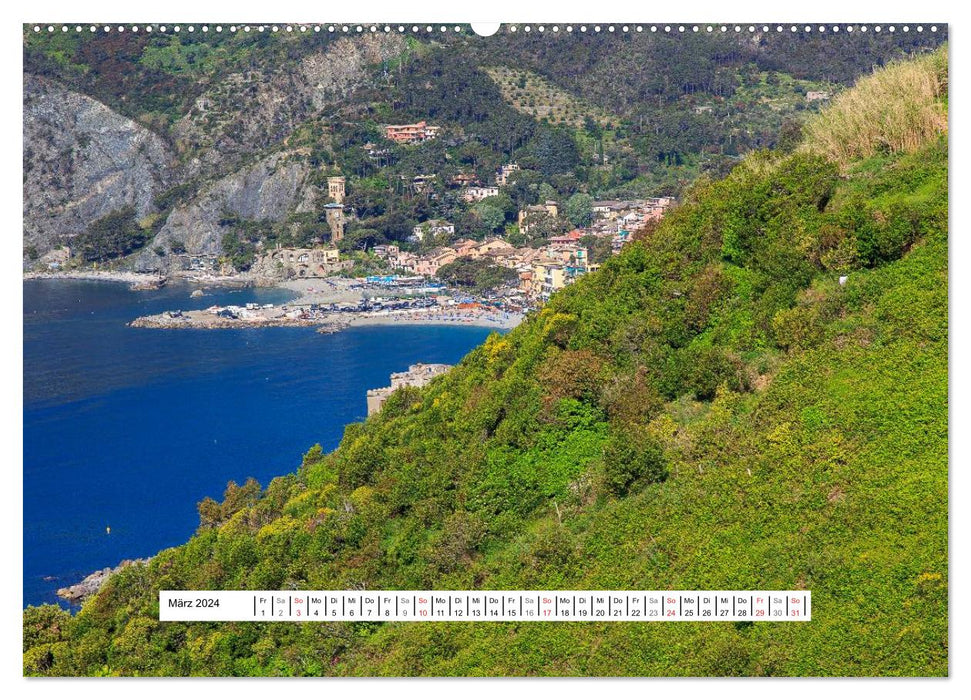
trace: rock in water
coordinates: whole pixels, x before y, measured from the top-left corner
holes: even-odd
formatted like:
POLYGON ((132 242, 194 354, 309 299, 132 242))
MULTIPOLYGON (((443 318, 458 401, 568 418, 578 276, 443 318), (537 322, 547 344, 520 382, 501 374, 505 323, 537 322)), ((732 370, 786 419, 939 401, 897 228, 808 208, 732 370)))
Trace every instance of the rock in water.
POLYGON ((131 560, 124 560, 115 568, 106 568, 90 574, 80 582, 71 586, 58 589, 56 595, 72 603, 79 603, 99 590, 111 575, 129 566, 137 564, 148 564, 150 558, 131 560))

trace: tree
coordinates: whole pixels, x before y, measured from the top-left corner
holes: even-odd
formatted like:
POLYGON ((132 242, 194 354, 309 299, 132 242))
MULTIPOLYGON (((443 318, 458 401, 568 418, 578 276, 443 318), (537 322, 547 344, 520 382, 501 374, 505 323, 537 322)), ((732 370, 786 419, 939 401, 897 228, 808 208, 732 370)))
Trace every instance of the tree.
POLYGON ((603 236, 585 235, 580 240, 581 245, 587 249, 589 262, 592 264, 601 264, 612 256, 612 239, 608 236, 603 236))
POLYGON ((542 203, 546 201, 554 201, 557 199, 558 195, 557 191, 548 183, 544 182, 539 185, 539 202, 542 203))
POLYGON ((92 223, 84 233, 78 235, 74 240, 73 246, 78 249, 83 259, 88 262, 101 262, 126 255, 144 246, 150 238, 150 232, 141 228, 135 220, 135 211, 133 207, 126 207, 109 214, 92 223))
POLYGON ((576 227, 580 228, 589 226, 593 218, 593 198, 588 194, 578 192, 571 196, 567 201, 565 205, 565 215, 576 227))
POLYGON ((480 292, 485 292, 514 281, 518 276, 515 270, 495 264, 486 258, 474 259, 468 256, 463 256, 450 263, 440 267, 436 276, 441 280, 452 285, 474 289, 480 292))
POLYGON ((532 153, 536 160, 537 164, 544 175, 549 176, 556 173, 569 172, 580 162, 579 152, 572 133, 564 128, 547 127, 540 130, 532 142, 532 153))
POLYGON ((505 222, 505 216, 502 210, 495 206, 484 202, 479 202, 474 209, 474 213, 482 225, 492 232, 502 228, 505 222))
POLYGON ((347 232, 344 237, 338 244, 339 249, 343 252, 362 251, 366 251, 375 246, 386 242, 385 237, 380 234, 377 230, 369 228, 357 228, 347 232))

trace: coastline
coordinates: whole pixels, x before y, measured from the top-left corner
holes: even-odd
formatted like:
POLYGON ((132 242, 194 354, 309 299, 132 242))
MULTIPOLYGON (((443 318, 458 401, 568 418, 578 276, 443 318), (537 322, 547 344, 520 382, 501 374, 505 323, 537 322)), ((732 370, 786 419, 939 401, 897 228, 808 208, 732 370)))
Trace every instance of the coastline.
MULTIPOLYGON (((195 329, 214 330, 231 328, 302 327, 319 327, 320 333, 332 333, 351 327, 394 325, 423 326, 466 326, 496 328, 507 331, 519 324, 523 317, 522 313, 471 308, 458 309, 447 306, 433 308, 375 311, 323 312, 310 318, 289 316, 283 309, 307 309, 317 305, 356 304, 365 297, 358 280, 340 277, 281 280, 271 280, 248 275, 224 276, 182 274, 162 278, 204 289, 208 287, 241 288, 256 286, 288 290, 298 295, 295 299, 264 314, 249 314, 243 318, 227 318, 218 316, 210 309, 158 314, 136 318, 128 325, 137 328, 164 329, 195 329)), ((151 288, 161 278, 155 274, 120 271, 90 271, 25 272, 22 279, 57 279, 123 283, 135 289, 151 288)))
POLYGON ((86 271, 48 272, 23 272, 23 280, 48 279, 81 280, 111 282, 133 284, 145 283, 159 279, 159 276, 149 273, 141 273, 121 271, 99 271, 90 270, 86 271))

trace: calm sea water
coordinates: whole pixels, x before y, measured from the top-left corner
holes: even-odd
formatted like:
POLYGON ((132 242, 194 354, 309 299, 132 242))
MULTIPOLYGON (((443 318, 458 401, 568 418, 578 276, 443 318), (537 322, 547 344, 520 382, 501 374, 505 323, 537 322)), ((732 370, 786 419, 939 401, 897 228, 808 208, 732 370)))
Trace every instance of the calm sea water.
POLYGON ((153 292, 130 292, 125 285, 101 282, 34 280, 24 282, 24 605, 57 602, 55 589, 78 581, 92 571, 184 542, 197 528, 196 503, 206 496, 220 498, 227 482, 253 476, 266 486, 271 478, 297 469, 302 453, 315 443, 333 450, 346 424, 366 416, 365 390, 388 384, 388 375, 418 361, 454 363, 489 334, 488 329, 464 327, 380 327, 351 329, 332 335, 319 335, 311 328, 277 328, 242 330, 163 330, 127 328, 125 324, 136 317, 174 308, 204 308, 214 303, 285 302, 291 295, 283 290, 227 290, 190 300, 188 287, 176 286, 153 292))

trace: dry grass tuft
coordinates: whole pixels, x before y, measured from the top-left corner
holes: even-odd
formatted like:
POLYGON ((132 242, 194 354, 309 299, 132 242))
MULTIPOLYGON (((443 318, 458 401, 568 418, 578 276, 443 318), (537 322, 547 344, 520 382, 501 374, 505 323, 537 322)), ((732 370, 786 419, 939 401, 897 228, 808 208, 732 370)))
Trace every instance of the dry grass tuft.
POLYGON ((836 97, 831 105, 805 125, 803 149, 826 156, 846 169, 851 162, 881 154, 915 151, 947 131, 948 56, 946 44, 934 52, 914 59, 891 64, 858 81, 853 88, 836 97))

